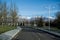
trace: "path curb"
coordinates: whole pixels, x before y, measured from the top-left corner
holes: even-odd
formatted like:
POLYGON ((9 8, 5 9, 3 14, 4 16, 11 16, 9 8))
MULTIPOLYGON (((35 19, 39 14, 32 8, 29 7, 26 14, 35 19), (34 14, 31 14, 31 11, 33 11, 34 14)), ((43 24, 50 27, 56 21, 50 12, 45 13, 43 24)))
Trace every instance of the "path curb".
POLYGON ((19 33, 22 29, 19 27, 19 28, 6 32, 0 35, 0 40, 10 40, 15 37, 15 35, 19 33))
POLYGON ((42 31, 49 34, 54 36, 60 38, 60 34, 55 32, 50 31, 42 29, 41 30, 40 28, 36 30, 42 31))

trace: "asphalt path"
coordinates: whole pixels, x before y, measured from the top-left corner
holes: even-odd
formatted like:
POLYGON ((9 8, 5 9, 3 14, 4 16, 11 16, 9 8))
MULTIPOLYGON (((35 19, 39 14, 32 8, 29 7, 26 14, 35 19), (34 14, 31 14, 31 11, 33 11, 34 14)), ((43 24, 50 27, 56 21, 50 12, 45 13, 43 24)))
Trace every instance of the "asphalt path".
POLYGON ((60 40, 60 38, 55 37, 47 33, 45 33, 41 31, 31 28, 23 28, 22 31, 19 32, 17 36, 12 39, 15 40, 60 40))

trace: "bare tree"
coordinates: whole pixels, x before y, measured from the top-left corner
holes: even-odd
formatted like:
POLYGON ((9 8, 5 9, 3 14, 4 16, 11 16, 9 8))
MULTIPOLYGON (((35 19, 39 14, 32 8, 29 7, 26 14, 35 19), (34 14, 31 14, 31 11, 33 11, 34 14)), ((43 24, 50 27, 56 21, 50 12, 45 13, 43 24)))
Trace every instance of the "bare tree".
POLYGON ((1 22, 2 14, 2 3, 0 1, 0 24, 1 26, 1 22))
POLYGON ((3 13, 2 17, 3 23, 6 24, 7 20, 7 9, 6 2, 3 3, 3 8, 2 15, 3 13))
MULTIPOLYGON (((11 5, 11 8, 10 8, 10 15, 12 19, 12 24, 13 24, 13 26, 16 26, 17 25, 17 19, 19 18, 17 17, 17 9, 15 3, 14 6, 13 5, 11 5)), ((11 3, 12 4, 12 3, 11 3)))

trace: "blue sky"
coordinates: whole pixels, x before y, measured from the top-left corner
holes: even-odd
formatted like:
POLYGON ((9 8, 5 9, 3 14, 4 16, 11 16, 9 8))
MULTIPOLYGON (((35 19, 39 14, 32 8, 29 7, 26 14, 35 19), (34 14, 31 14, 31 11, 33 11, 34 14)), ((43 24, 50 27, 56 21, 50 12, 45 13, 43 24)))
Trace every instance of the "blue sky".
MULTIPOLYGON (((48 8, 50 7, 51 8, 50 11, 50 16, 53 16, 51 17, 55 16, 55 14, 59 9, 58 5, 60 2, 60 0, 12 0, 14 4, 15 3, 17 5, 18 11, 18 15, 25 16, 31 16, 29 17, 37 16, 41 16, 48 17, 48 8), (46 7, 47 7, 47 8, 46 9, 46 7)), ((5 0, 9 6, 9 3, 10 5, 11 0, 5 0)), ((4 0, 2 0, 2 1, 3 1, 4 0)))

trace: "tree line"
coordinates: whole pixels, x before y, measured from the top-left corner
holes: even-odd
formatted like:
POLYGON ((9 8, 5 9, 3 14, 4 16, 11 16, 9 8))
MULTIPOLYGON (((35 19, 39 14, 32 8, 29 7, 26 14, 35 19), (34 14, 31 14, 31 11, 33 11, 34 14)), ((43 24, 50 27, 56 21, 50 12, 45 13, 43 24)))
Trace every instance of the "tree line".
POLYGON ((0 2, 0 25, 8 25, 6 24, 16 26, 17 24, 17 20, 18 18, 17 13, 17 9, 15 4, 11 2, 9 5, 11 6, 8 6, 6 2, 0 2))
MULTIPOLYGON (((36 19, 30 22, 32 23, 30 24, 34 25, 34 23, 39 27, 44 27, 45 25, 45 27, 48 26, 49 26, 49 17, 47 21, 45 20, 46 18, 41 16, 41 17, 34 18, 36 19)), ((57 13, 56 11, 55 18, 55 19, 50 20, 50 27, 55 27, 60 29, 60 11, 58 11, 57 13)))

